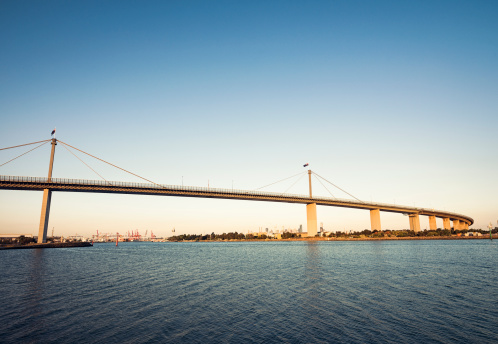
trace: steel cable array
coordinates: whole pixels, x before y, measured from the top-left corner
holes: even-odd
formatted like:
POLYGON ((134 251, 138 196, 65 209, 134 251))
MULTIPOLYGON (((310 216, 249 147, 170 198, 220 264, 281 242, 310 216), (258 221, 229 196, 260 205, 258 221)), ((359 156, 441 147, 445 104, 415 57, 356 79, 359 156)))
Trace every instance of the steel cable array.
POLYGON ((43 143, 36 147, 14 158, 6 162, 1 165, 0 166, 1 167, 11 162, 24 155, 29 153, 38 148, 44 145, 50 141, 51 140, 43 140, 45 141, 40 141, 32 143, 25 144, 11 147, 4 148, 0 149, 0 150, 4 150, 8 149, 15 148, 23 146, 30 145, 38 143, 43 142, 43 143))

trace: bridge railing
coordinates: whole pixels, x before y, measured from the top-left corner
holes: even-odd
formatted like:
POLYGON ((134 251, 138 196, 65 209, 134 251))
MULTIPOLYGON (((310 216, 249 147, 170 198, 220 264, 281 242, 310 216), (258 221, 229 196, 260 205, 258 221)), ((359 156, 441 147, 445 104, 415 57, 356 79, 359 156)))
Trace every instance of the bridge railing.
MULTIPOLYGON (((203 187, 191 186, 163 185, 162 184, 142 183, 107 181, 77 179, 55 178, 51 178, 50 183, 46 177, 9 176, 0 175, 0 181, 22 183, 22 182, 47 184, 48 183, 58 185, 81 185, 120 188, 154 189, 161 190, 209 193, 213 193, 234 195, 257 196, 277 198, 290 198, 308 200, 316 202, 325 201, 341 202, 348 204, 363 204, 368 207, 387 207, 399 209, 410 209, 410 211, 427 212, 435 212, 434 209, 412 207, 374 202, 360 202, 347 199, 334 198, 330 197, 315 197, 311 199, 306 195, 259 191, 203 187)), ((444 211, 445 214, 461 217, 461 214, 444 211)))
MULTIPOLYGON (((40 183, 46 184, 47 183, 62 185, 81 185, 111 187, 133 188, 146 189, 152 189, 178 191, 197 192, 207 192, 214 193, 254 195, 262 196, 285 197, 291 197, 305 199, 309 198, 308 196, 295 194, 289 194, 274 192, 255 191, 234 189, 215 188, 207 187, 189 186, 167 185, 163 184, 141 183, 127 182, 107 181, 91 180, 77 179, 51 178, 50 183, 46 177, 5 176, 0 176, 0 181, 17 182, 40 183)), ((350 200, 343 200, 347 202, 350 200)))

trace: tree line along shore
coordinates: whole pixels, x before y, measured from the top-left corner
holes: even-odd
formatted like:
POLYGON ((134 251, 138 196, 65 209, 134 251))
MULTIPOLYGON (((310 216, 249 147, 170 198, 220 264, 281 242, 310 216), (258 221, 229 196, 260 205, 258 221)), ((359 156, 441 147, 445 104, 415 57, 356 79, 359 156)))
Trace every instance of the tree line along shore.
MULTIPOLYGON (((299 233, 286 232, 276 235, 261 233, 254 233, 246 234, 234 232, 219 234, 212 233, 204 235, 190 234, 185 234, 169 237, 168 241, 176 242, 187 241, 237 241, 270 240, 276 241, 281 240, 320 240, 325 241, 338 240, 402 240, 453 239, 481 239, 490 238, 490 232, 478 229, 474 230, 447 230, 443 229, 431 230, 425 230, 417 232, 406 230, 394 230, 372 231, 366 229, 360 232, 331 232, 324 235, 317 235, 314 237, 307 237, 303 236, 299 233)), ((495 227, 491 232, 494 238, 498 238, 498 227, 495 227)))
MULTIPOLYGON (((161 241, 166 240, 172 242, 189 242, 196 241, 200 242, 221 241, 328 241, 355 241, 378 240, 426 240, 435 239, 448 240, 471 239, 490 239, 490 231, 477 229, 463 230, 445 230, 441 229, 433 230, 425 230, 417 232, 406 230, 394 230, 372 231, 366 229, 360 232, 331 232, 313 237, 308 237, 300 233, 286 232, 276 234, 278 235, 263 233, 252 233, 246 234, 234 232, 219 234, 212 233, 203 235, 193 234, 184 234, 170 237, 161 241)), ((22 236, 14 239, 0 238, 0 248, 23 247, 35 248, 42 247, 60 247, 91 246, 91 243, 82 243, 81 239, 77 240, 67 240, 63 243, 55 242, 53 238, 47 238, 47 243, 43 244, 36 244, 35 238, 22 236)), ((492 238, 498 239, 498 226, 491 230, 492 238)), ((108 242, 113 242, 116 240, 108 240, 108 242)))

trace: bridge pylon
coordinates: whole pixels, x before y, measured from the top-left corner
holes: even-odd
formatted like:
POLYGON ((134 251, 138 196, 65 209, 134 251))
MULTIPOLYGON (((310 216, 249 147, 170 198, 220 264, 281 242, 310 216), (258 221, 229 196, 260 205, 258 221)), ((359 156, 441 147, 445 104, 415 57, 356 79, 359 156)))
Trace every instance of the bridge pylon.
MULTIPOLYGON (((43 198, 41 211, 40 222, 39 226, 38 243, 45 243, 46 241, 50 210, 51 200, 51 195, 52 193, 50 189, 43 189, 43 198)), ((49 167, 48 178, 48 182, 51 182, 53 166, 55 151, 55 146, 57 145, 57 141, 54 137, 51 142, 52 146, 49 167)))
MULTIPOLYGON (((309 237, 313 237, 318 233, 317 228, 317 218, 316 203, 314 202, 312 203, 308 203, 306 207, 307 213, 307 236, 309 237)), ((308 169, 309 181, 309 187, 310 199, 312 199, 312 188, 311 177, 312 171, 308 169)))

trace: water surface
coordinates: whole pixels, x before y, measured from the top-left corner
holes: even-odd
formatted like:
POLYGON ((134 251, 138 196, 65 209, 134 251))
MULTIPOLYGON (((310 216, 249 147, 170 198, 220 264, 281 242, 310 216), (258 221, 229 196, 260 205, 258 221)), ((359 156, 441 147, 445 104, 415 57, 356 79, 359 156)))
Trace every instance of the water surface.
POLYGON ((498 296, 497 241, 479 240, 440 241, 307 242, 140 243, 98 244, 90 248, 10 250, 0 252, 0 293, 2 300, 0 319, 0 342, 115 343, 143 343, 152 342, 175 343, 340 343, 498 343, 498 296))

